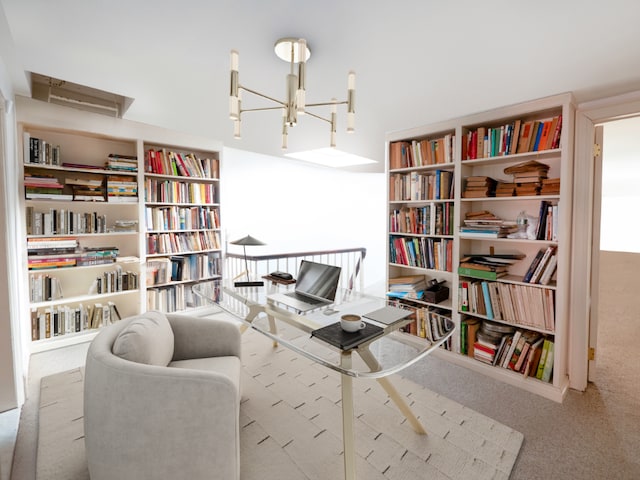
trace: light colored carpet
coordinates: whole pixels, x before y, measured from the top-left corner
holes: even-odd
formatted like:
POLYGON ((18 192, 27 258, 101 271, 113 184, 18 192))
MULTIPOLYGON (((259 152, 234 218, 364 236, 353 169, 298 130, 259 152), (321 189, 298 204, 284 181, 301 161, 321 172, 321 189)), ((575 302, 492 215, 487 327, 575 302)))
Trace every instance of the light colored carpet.
MULTIPOLYGON (((269 340, 250 330, 243 335, 243 398, 241 406, 241 479, 246 480, 331 480, 343 478, 342 433, 339 375, 281 347, 273 349, 269 340)), ((523 441, 523 434, 397 375, 392 380, 430 433, 426 436, 416 434, 376 381, 355 379, 356 444, 358 478, 370 480, 453 479, 508 479, 523 441)), ((43 378, 41 384, 37 471, 37 480, 86 480, 88 475, 84 453, 82 408, 83 369, 79 368, 43 378)))

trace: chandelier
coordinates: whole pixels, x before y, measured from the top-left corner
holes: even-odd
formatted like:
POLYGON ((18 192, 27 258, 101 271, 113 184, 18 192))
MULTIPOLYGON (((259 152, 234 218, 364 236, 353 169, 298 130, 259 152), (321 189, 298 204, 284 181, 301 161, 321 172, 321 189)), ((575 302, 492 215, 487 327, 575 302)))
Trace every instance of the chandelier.
POLYGON ((290 71, 286 79, 286 97, 284 101, 276 99, 246 87, 240 84, 238 71, 239 55, 235 50, 231 50, 230 117, 234 123, 234 138, 241 139, 241 116, 244 112, 274 110, 282 109, 282 148, 287 149, 288 129, 297 124, 299 115, 307 115, 328 122, 330 126, 330 147, 336 147, 336 128, 337 106, 347 104, 347 132, 351 134, 354 130, 355 110, 354 106, 355 94, 355 74, 352 70, 348 75, 347 100, 339 101, 334 98, 327 102, 315 103, 306 103, 306 63, 311 53, 304 38, 283 38, 277 41, 274 48, 277 56, 290 64, 290 71), (277 106, 260 108, 243 109, 241 105, 241 95, 242 91, 261 97, 277 104, 277 106), (309 111, 313 107, 330 107, 330 117, 326 118, 309 111))

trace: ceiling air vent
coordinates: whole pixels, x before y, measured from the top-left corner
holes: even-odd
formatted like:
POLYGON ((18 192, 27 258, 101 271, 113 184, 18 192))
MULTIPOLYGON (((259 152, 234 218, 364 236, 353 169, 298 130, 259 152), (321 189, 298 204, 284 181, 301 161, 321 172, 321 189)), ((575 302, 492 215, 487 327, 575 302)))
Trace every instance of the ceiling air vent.
POLYGON ((121 118, 133 101, 131 98, 104 91, 43 75, 31 72, 31 84, 32 98, 54 104, 66 106, 114 117, 121 118))

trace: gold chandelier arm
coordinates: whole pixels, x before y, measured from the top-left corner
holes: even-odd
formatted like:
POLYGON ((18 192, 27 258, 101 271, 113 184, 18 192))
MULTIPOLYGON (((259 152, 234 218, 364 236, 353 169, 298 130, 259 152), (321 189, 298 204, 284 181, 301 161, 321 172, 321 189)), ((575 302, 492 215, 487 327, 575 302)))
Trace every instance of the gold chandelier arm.
POLYGON ((243 86, 240 86, 241 89, 248 92, 266 99, 270 100, 279 104, 283 106, 285 106, 284 102, 266 95, 256 91, 243 86))
POLYGON ((328 102, 308 104, 306 104, 306 107, 311 107, 326 106, 341 105, 349 103, 345 100, 346 101, 334 102, 332 101, 328 102))
MULTIPOLYGON (((305 114, 326 122, 331 123, 332 123, 331 120, 320 116, 312 113, 308 111, 305 111, 305 114)), ((308 104, 307 106, 309 106, 308 104)))
POLYGON ((248 112, 260 111, 279 110, 285 108, 282 106, 277 106, 275 107, 265 107, 259 108, 245 109, 241 109, 241 113, 248 112))

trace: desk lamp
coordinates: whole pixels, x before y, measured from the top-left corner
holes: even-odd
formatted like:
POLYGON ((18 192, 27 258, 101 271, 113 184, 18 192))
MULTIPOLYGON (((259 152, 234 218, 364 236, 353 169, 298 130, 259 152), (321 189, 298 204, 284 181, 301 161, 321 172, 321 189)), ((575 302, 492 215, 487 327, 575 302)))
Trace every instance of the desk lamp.
POLYGON ((245 266, 245 272, 242 273, 235 278, 238 278, 243 275, 243 273, 246 273, 247 279, 246 281, 235 281, 233 285, 237 287, 246 286, 263 286, 264 282, 260 280, 251 280, 250 278, 246 253, 246 246, 255 246, 264 245, 266 244, 253 237, 249 235, 245 236, 245 237, 229 242, 231 244, 238 245, 242 245, 243 247, 245 266))

